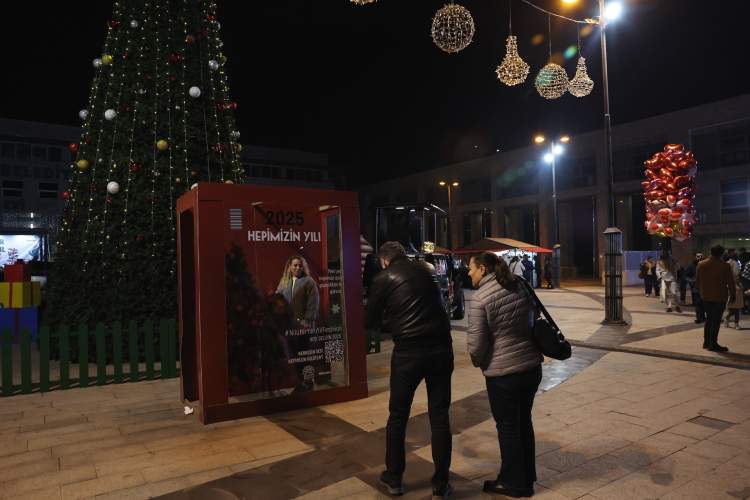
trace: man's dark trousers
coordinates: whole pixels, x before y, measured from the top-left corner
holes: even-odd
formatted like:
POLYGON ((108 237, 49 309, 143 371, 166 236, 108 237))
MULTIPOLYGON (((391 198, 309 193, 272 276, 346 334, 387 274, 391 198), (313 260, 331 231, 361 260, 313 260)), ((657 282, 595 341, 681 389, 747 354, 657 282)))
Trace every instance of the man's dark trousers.
POLYGON ((704 306, 706 313, 706 322, 704 326, 704 344, 708 344, 709 347, 717 344, 718 335, 722 320, 723 312, 726 306, 726 302, 719 302, 703 301, 704 306))
POLYGON ((418 348, 393 352, 391 361, 389 417, 386 429, 386 467, 391 478, 401 479, 405 469, 405 434, 415 391, 421 381, 425 380, 428 399, 428 412, 432 435, 432 455, 435 466, 435 473, 432 479, 432 487, 437 490, 448 483, 452 449, 452 437, 450 429, 449 410, 451 399, 451 378, 454 367, 452 345, 430 348, 418 348))

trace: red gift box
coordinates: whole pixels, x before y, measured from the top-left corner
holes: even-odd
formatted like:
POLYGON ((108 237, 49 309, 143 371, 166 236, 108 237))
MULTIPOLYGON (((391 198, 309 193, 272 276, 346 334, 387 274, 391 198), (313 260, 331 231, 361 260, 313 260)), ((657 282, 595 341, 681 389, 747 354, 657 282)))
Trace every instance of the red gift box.
POLYGON ((4 266, 4 282, 8 283, 21 282, 31 282, 31 265, 29 264, 17 263, 12 265, 9 264, 4 266))

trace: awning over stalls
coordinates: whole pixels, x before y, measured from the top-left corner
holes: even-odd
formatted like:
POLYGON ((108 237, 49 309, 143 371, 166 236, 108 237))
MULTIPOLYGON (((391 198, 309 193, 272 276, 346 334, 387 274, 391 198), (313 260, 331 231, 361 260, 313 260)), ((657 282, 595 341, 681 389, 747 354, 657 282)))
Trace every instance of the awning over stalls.
POLYGON ((552 253, 552 250, 516 240, 508 238, 485 238, 454 251, 448 251, 446 252, 457 254, 467 254, 485 250, 497 252, 516 249, 529 252, 540 253, 552 253))

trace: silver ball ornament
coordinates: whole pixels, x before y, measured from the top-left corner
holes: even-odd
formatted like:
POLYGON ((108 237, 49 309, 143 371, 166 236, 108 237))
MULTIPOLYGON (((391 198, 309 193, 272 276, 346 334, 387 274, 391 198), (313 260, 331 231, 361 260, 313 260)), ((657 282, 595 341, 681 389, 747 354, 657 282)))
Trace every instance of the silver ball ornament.
POLYGON ((217 29, 221 29, 221 25, 220 22, 217 22, 217 29))
POLYGON ((194 86, 189 89, 189 95, 194 98, 198 98, 201 94, 201 89, 196 86, 194 86))
POLYGON ((240 138, 240 132, 236 130, 234 131, 232 131, 232 135, 236 138, 240 138))
POLYGON ((140 89, 136 92, 138 92, 138 94, 142 95, 146 93, 147 91, 144 89, 140 89))
POLYGON ((133 28, 137 28, 138 26, 138 21, 136 20, 131 20, 130 23, 130 27, 133 28))
POLYGON ((114 120, 116 118, 117 114, 117 112, 116 111, 112 109, 109 109, 105 111, 105 118, 110 121, 114 120))
POLYGON ((181 179, 179 178, 177 178, 175 179, 176 183, 180 183, 181 181, 181 179))
POLYGON ((103 65, 102 59, 100 58, 95 58, 93 62, 93 66, 97 69, 101 68, 103 65))
POLYGON ((107 184, 107 191, 111 194, 115 194, 119 191, 120 187, 118 183, 113 181, 107 184))
POLYGON ((219 63, 215 60, 210 60, 208 63, 210 69, 215 70, 217 70, 219 67, 219 63))
POLYGON ((80 110, 78 116, 83 120, 87 119, 89 115, 89 112, 86 110, 80 110))

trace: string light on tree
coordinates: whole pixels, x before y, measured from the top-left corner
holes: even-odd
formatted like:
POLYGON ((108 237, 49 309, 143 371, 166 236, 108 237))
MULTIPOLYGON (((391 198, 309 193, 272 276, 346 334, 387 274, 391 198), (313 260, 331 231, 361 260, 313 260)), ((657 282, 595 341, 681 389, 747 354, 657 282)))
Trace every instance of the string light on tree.
POLYGON ((436 45, 446 52, 453 53, 458 52, 466 47, 471 43, 475 30, 474 21, 468 10, 461 6, 451 3, 438 11, 433 20, 432 29, 432 38, 436 45))

